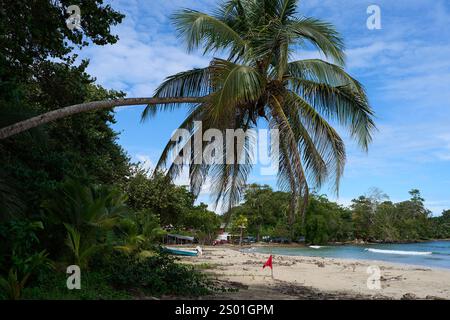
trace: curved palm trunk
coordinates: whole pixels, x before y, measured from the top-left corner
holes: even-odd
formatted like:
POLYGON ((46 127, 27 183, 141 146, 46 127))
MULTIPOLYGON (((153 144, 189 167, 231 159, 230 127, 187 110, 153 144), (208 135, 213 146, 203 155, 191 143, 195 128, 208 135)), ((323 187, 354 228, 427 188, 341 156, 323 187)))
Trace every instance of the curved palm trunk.
POLYGON ((204 98, 192 97, 184 97, 180 98, 124 98, 111 100, 99 101, 78 104, 62 108, 45 113, 0 129, 0 140, 27 130, 52 121, 72 115, 85 112, 103 109, 108 109, 120 106, 139 105, 149 105, 177 103, 199 103, 205 100, 204 98))

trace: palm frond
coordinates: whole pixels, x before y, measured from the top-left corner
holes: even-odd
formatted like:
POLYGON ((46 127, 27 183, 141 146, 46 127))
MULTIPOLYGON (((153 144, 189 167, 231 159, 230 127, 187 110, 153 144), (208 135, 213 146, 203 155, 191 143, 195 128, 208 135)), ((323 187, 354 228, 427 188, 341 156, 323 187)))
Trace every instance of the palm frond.
POLYGON ((353 90, 351 86, 333 86, 323 83, 318 83, 313 81, 292 77, 288 79, 292 86, 293 91, 303 98, 317 110, 322 114, 329 119, 337 120, 341 125, 349 129, 351 136, 356 139, 361 147, 366 151, 372 139, 372 133, 375 129, 375 125, 373 119, 374 114, 365 96, 362 96, 358 91, 353 90))
POLYGON ((277 0, 277 14, 280 20, 283 22, 294 15, 295 15, 298 2, 298 0, 277 0))
MULTIPOLYGON (((209 68, 196 68, 194 69, 178 73, 174 75, 167 77, 163 83, 155 90, 154 97, 164 98, 185 97, 203 97, 209 95, 211 91, 209 68)), ((184 104, 176 103, 166 103, 168 104, 154 105, 147 105, 141 116, 141 122, 153 117, 159 111, 171 111, 182 106, 184 104)))
POLYGON ((302 165, 301 159, 298 148, 297 142, 294 131, 291 126, 287 117, 278 98, 272 95, 272 107, 273 117, 275 120, 280 133, 281 140, 285 142, 287 149, 289 150, 292 166, 294 170, 299 187, 303 187, 306 182, 304 171, 302 165))
POLYGON ((245 3, 248 1, 242 0, 228 0, 221 6, 216 10, 215 17, 219 19, 238 32, 241 36, 247 32, 249 28, 249 22, 247 18, 247 6, 243 6, 243 2, 245 3))
POLYGON ((155 90, 154 97, 168 98, 173 97, 200 97, 208 95, 211 91, 210 82, 210 71, 208 67, 206 68, 197 68, 190 70, 181 72, 174 75, 170 76, 155 90))
POLYGON ((307 40, 320 50, 326 57, 331 58, 339 65, 344 65, 345 63, 344 43, 340 35, 335 29, 333 25, 318 19, 310 18, 300 18, 298 19, 293 19, 288 23, 288 28, 292 34, 298 38, 307 40))
MULTIPOLYGON (((282 108, 282 104, 279 98, 272 96, 272 115, 277 127, 280 131, 281 156, 286 160, 280 165, 285 165, 288 160, 290 169, 280 168, 282 173, 287 170, 291 191, 297 196, 302 197, 303 202, 300 208, 305 209, 306 207, 308 191, 308 186, 306 177, 299 152, 297 140, 296 140, 294 131, 291 126, 287 117, 282 108), (294 184, 296 190, 291 190, 294 184)), ((301 215, 305 214, 302 210, 301 215)))
POLYGON ((80 242, 81 236, 79 232, 72 226, 68 224, 64 223, 64 225, 68 233, 67 234, 66 245, 69 247, 73 254, 75 258, 75 262, 79 261, 80 248, 81 246, 80 242))
MULTIPOLYGON (((295 215, 298 211, 298 200, 300 197, 300 188, 297 184, 295 170, 291 162, 289 149, 287 143, 284 139, 281 139, 279 143, 279 150, 278 163, 279 167, 278 178, 278 187, 282 190, 290 192, 289 211, 289 219, 292 225, 295 215)), ((278 125, 274 119, 271 126, 273 128, 278 128, 278 125)))
POLYGON ((226 60, 220 59, 214 59, 211 64, 211 80, 214 91, 210 96, 210 100, 208 114, 209 120, 216 128, 223 128, 223 119, 231 119, 235 117, 238 105, 250 103, 257 101, 263 91, 265 83, 263 78, 256 69, 250 66, 236 64, 226 60))
MULTIPOLYGON (((289 92, 288 96, 292 107, 296 112, 301 124, 311 138, 311 142, 325 163, 327 176, 331 174, 334 178, 334 185, 336 193, 338 193, 340 179, 343 173, 346 157, 345 146, 343 141, 339 135, 327 121, 310 105, 303 99, 294 92, 289 92)), ((314 151, 311 146, 310 155, 314 156, 314 151)))
POLYGON ((356 91, 365 99, 367 99, 364 88, 359 82, 347 73, 346 73, 342 67, 319 59, 307 59, 303 60, 299 60, 288 63, 288 76, 309 80, 316 82, 323 83, 333 86, 349 86, 356 91))
POLYGON ((286 116, 287 116, 298 144, 299 149, 302 157, 302 162, 304 163, 305 171, 309 181, 316 187, 320 187, 328 174, 327 162, 323 159, 323 151, 319 143, 318 145, 301 121, 301 115, 296 100, 292 98, 288 95, 284 109, 286 109, 286 116))
POLYGON ((187 46, 189 52, 196 49, 202 45, 205 53, 219 50, 228 49, 233 53, 241 52, 245 50, 245 42, 235 30, 222 21, 210 15, 194 10, 185 9, 173 15, 172 20, 178 32, 179 36, 185 39, 187 46))
POLYGON ((225 152, 221 155, 218 155, 222 158, 220 164, 212 165, 210 168, 212 197, 215 199, 215 205, 216 207, 221 203, 223 209, 228 210, 233 206, 238 204, 244 193, 247 179, 252 168, 253 160, 253 151, 254 141, 251 136, 247 135, 244 141, 240 144, 233 140, 231 141, 224 141, 224 148, 225 152))
MULTIPOLYGON (((201 120, 200 116, 204 109, 204 105, 198 105, 192 110, 186 118, 177 129, 185 129, 189 131, 193 134, 194 126, 194 121, 201 120)), ((171 140, 166 145, 157 163, 155 168, 155 172, 158 170, 163 170, 167 163, 170 153, 177 145, 177 141, 171 140)))

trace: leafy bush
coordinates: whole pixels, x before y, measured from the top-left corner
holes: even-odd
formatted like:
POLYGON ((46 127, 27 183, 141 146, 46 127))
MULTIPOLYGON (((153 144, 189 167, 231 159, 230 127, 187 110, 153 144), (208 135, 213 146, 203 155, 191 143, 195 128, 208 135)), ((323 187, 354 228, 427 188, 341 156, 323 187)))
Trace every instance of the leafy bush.
POLYGON ((47 258, 48 254, 44 250, 38 253, 35 253, 29 257, 16 259, 17 261, 9 270, 8 275, 4 277, 5 276, 0 275, 0 298, 3 299, 17 300, 22 298, 22 293, 25 286, 29 281, 29 278, 35 275, 39 275, 46 271, 53 269, 53 263, 47 258))
POLYGON ((115 229, 116 241, 115 249, 127 253, 138 253, 147 251, 153 247, 155 242, 160 241, 167 232, 160 227, 159 217, 155 215, 149 210, 144 210, 135 213, 133 212, 122 217, 118 222, 118 224, 115 229))
POLYGON ((116 188, 104 185, 87 184, 82 178, 68 178, 53 192, 43 204, 45 215, 45 220, 50 230, 51 237, 47 242, 53 243, 50 248, 53 255, 59 259, 63 257, 69 263, 74 263, 83 267, 88 267, 90 258, 95 251, 99 250, 104 246, 113 242, 112 230, 118 223, 122 215, 127 215, 131 213, 125 203, 127 197, 116 188))
POLYGON ((90 271, 81 273, 81 290, 69 290, 66 285, 67 275, 63 272, 49 272, 41 274, 32 287, 26 288, 23 291, 23 299, 39 299, 62 300, 86 300, 121 299, 131 299, 132 297, 129 292, 112 287, 108 281, 108 277, 104 272, 90 271))
POLYGON ((0 273, 2 272, 6 273, 11 265, 17 263, 21 264, 19 261, 27 258, 35 253, 39 250, 39 245, 38 232, 43 229, 43 224, 39 221, 31 221, 27 219, 13 219, 0 225, 0 273))
POLYGON ((0 225, 0 298, 16 300, 21 298, 23 289, 29 280, 30 277, 39 275, 40 273, 53 267, 52 263, 48 258, 48 254, 45 249, 39 251, 39 240, 37 234, 39 230, 43 229, 43 224, 39 221, 32 221, 25 219, 20 220, 14 219, 0 225))
POLYGON ((159 296, 164 295, 172 295, 195 296, 207 294, 213 289, 211 283, 208 278, 197 271, 191 266, 176 263, 174 258, 162 253, 146 258, 139 258, 134 255, 129 255, 122 253, 114 252, 108 258, 103 260, 103 270, 108 276, 109 281, 114 285, 120 288, 141 288, 146 294, 159 296))

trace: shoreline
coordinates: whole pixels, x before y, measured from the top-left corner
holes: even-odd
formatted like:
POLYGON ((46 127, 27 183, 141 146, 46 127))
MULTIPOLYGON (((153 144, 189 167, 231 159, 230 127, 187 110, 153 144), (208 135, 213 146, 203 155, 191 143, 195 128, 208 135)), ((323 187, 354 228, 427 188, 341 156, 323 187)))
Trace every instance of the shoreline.
POLYGON ((203 255, 196 257, 182 257, 181 261, 195 266, 211 276, 217 282, 225 287, 240 289, 236 292, 217 293, 204 298, 211 299, 247 299, 251 300, 264 299, 450 299, 450 270, 446 269, 393 263, 383 261, 282 255, 275 255, 273 260, 274 270, 274 280, 270 275, 270 270, 263 270, 262 266, 270 254, 240 251, 241 247, 222 246, 218 247, 204 246, 203 255), (381 288, 377 290, 369 289, 367 285, 368 278, 373 274, 368 273, 368 266, 378 266, 380 273, 378 278, 381 288))
MULTIPOLYGON (((423 269, 441 271, 445 271, 450 272, 450 268, 443 268, 438 267, 407 263, 400 263, 388 261, 381 260, 377 260, 365 259, 338 257, 340 258, 327 257, 313 256, 291 255, 276 254, 272 253, 273 256, 290 257, 303 257, 308 258, 325 259, 342 260, 342 262, 346 262, 351 263, 357 261, 368 265, 372 264, 389 266, 394 267, 408 268, 417 269, 423 269)), ((266 255, 268 257, 271 253, 266 253, 254 252, 262 255, 266 255)), ((233 250, 232 248, 229 249, 233 250)), ((236 250, 239 251, 241 250, 236 250)))
MULTIPOLYGON (((353 241, 339 242, 330 242, 326 244, 320 244, 320 246, 334 246, 357 245, 366 245, 389 244, 404 244, 423 243, 439 241, 445 241, 450 242, 450 239, 431 239, 429 240, 397 241, 386 242, 382 241, 375 242, 375 241, 370 242, 351 240, 353 241)), ((264 242, 256 242, 249 244, 245 244, 242 246, 274 246, 297 247, 307 247, 311 245, 316 245, 311 243, 299 243, 293 242, 285 244, 280 243, 264 242)), ((229 245, 234 246, 231 244, 224 244, 221 246, 225 246, 229 245)))
MULTIPOLYGON (((394 262, 385 260, 369 259, 352 258, 340 257, 326 257, 311 255, 292 255, 276 253, 272 253, 273 256, 294 257, 305 257, 316 258, 335 259, 352 262, 353 261, 358 261, 363 262, 367 264, 377 264, 390 265, 407 268, 408 267, 420 268, 424 268, 434 270, 446 271, 450 271, 450 265, 448 268, 442 267, 424 265, 420 264, 406 263, 394 262)), ((257 248, 255 247, 263 248, 267 247, 288 248, 306 248, 309 246, 295 246, 283 245, 273 246, 271 244, 267 245, 257 245, 238 248, 234 248, 231 246, 223 246, 236 251, 246 250, 250 253, 256 253, 266 255, 270 255, 270 253, 255 252, 249 251, 252 247, 257 248)), ((357 246, 374 245, 374 243, 369 244, 353 244, 353 246, 357 246)), ((328 245, 323 245, 323 247, 330 247, 334 246, 330 244, 328 245)), ((438 240, 441 241, 447 241, 445 240, 438 240)))

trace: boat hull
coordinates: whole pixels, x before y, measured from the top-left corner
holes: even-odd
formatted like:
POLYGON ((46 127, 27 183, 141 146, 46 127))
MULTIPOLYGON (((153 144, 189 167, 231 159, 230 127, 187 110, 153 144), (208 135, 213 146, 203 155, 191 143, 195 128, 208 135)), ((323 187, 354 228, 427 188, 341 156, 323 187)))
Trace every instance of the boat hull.
POLYGON ((174 248, 165 247, 164 250, 168 253, 173 255, 188 256, 197 256, 198 254, 199 253, 195 250, 190 250, 174 248))

